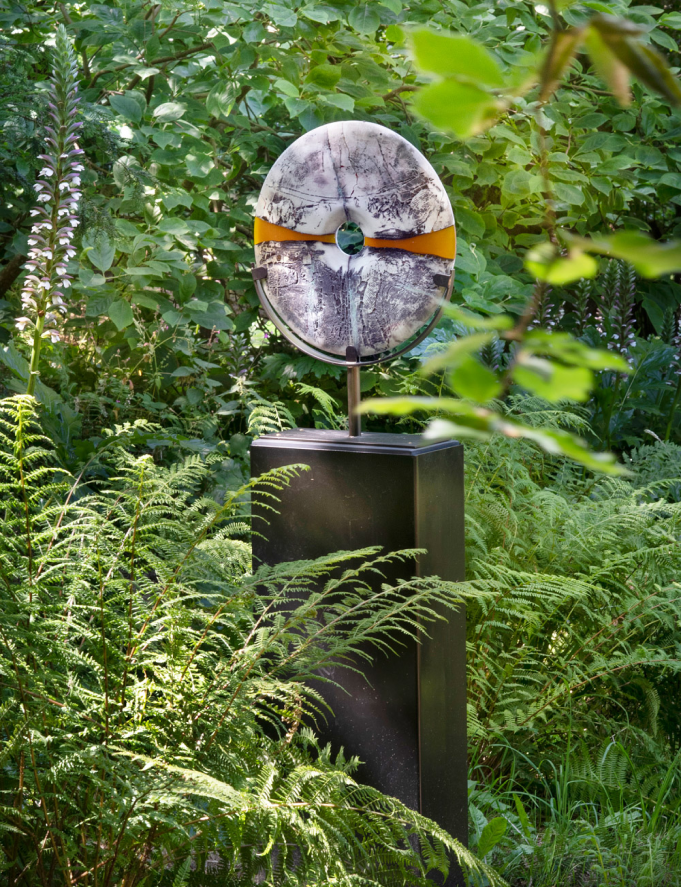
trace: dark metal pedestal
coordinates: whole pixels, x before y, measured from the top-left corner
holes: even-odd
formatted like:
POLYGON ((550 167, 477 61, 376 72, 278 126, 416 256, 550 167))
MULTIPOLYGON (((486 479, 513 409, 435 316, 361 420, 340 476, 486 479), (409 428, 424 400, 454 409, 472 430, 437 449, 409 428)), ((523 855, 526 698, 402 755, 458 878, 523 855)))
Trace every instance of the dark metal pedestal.
MULTIPOLYGON (((387 552, 410 548, 427 548, 416 568, 419 575, 459 581, 464 578, 463 447, 456 442, 425 444, 420 436, 367 433, 350 439, 343 431, 297 430, 260 437, 251 447, 252 473, 254 478, 273 468, 299 462, 311 467, 282 491, 278 515, 254 505, 255 526, 263 536, 253 536, 254 563, 278 563, 377 545, 387 552)), ((431 638, 409 646, 397 657, 379 657, 367 672, 371 685, 347 670, 337 677, 350 695, 325 686, 323 691, 335 714, 326 739, 364 761, 357 777, 429 816, 462 842, 467 843, 467 803, 465 615, 463 611, 427 628, 431 638)), ((414 563, 395 564, 388 582, 414 575, 414 563)), ((447 884, 460 884, 458 872, 451 874, 447 884)))

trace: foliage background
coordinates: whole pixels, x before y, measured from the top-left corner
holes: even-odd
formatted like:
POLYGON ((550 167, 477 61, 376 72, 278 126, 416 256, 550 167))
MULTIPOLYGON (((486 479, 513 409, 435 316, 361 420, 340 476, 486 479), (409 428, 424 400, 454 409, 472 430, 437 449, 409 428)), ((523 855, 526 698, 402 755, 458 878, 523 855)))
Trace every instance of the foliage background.
MULTIPOLYGON (((0 383, 7 392, 26 390, 28 342, 14 327, 44 133, 49 48, 59 21, 74 38, 80 69, 85 173, 72 296, 62 341, 45 345, 39 396, 42 422, 61 470, 117 484, 106 455, 113 441, 123 441, 130 460, 150 455, 162 478, 187 456, 194 457, 190 498, 211 509, 246 478, 248 440, 259 433, 295 424, 342 427, 343 378, 334 370, 294 353, 261 317, 250 279, 252 209, 273 159, 302 132, 331 119, 370 119, 395 129, 425 152, 447 184, 459 232, 455 301, 484 315, 519 314, 536 291, 522 256, 548 234, 541 159, 544 138, 557 224, 591 236, 622 228, 648 232, 658 240, 681 236, 681 120, 669 104, 635 83, 632 106, 622 109, 580 53, 551 103, 538 110, 536 91, 515 99, 493 128, 466 141, 432 131, 413 111, 411 96, 428 78, 415 69, 397 26, 424 25, 475 37, 519 82, 535 68, 552 25, 551 6, 524 0, 422 2, 232 3, 215 0, 171 6, 115 2, 6 4, 0 10, 0 190, 0 383)), ((678 698, 678 552, 680 347, 678 278, 641 281, 626 262, 602 260, 598 278, 542 291, 535 324, 620 353, 632 373, 600 372, 594 396, 582 407, 536 403, 513 389, 502 408, 528 422, 578 431, 597 448, 614 447, 634 472, 628 481, 603 481, 543 455, 529 444, 498 440, 469 447, 469 601, 471 617, 472 842, 516 884, 677 884, 679 879, 678 698)), ((560 3, 560 25, 578 26, 594 13, 626 14, 678 72, 681 14, 672 3, 560 3)), ((363 377, 364 394, 447 394, 447 378, 418 373, 425 356, 468 332, 460 319, 449 318, 407 359, 363 377)), ((481 357, 494 370, 506 366, 513 347, 493 338, 481 357)), ((368 419, 372 428, 413 429, 422 423, 419 416, 368 419)), ((111 587, 129 588, 129 575, 119 574, 111 587)))
MULTIPOLYGON (((473 36, 520 78, 534 69, 551 22, 549 7, 529 2, 452 3, 234 3, 215 1, 181 8, 145 3, 9 5, 2 10, 2 195, 0 288, 5 385, 19 387, 26 347, 12 326, 19 309, 15 283, 24 253, 40 146, 46 55, 55 22, 64 22, 74 39, 80 64, 86 161, 80 252, 72 264, 77 276, 65 342, 52 348, 42 380, 59 395, 54 425, 70 462, 86 458, 104 425, 135 417, 158 418, 185 448, 224 445, 220 451, 239 460, 247 448, 248 420, 258 397, 282 402, 300 425, 335 423, 344 398, 339 373, 294 353, 259 315, 250 277, 252 208, 268 168, 281 151, 305 130, 334 119, 370 119, 395 129, 425 152, 445 181, 454 206, 459 236, 455 299, 476 311, 520 313, 532 292, 532 277, 522 269, 522 254, 545 237, 545 202, 539 163, 540 148, 533 94, 518 99, 491 130, 465 142, 430 131, 410 109, 410 95, 424 78, 417 73, 395 25, 424 24, 473 36), (318 401, 320 389, 335 398, 335 405, 318 401)), ((665 101, 636 84, 631 108, 621 108, 581 54, 540 119, 547 134, 557 222, 582 234, 608 233, 615 226, 647 231, 660 240, 678 234, 681 179, 678 116, 665 101)), ((592 283, 546 292, 536 320, 625 352, 635 371, 626 383, 605 372, 591 405, 595 444, 623 447, 637 442, 648 428, 661 437, 678 435, 675 413, 679 288, 675 280, 641 281, 625 269, 612 268, 592 283)), ((577 25, 596 12, 625 13, 675 65, 681 14, 663 5, 587 2, 562 9, 563 25, 577 25)), ((424 383, 412 376, 419 352, 389 370, 364 374, 364 393, 395 394, 422 390, 424 383)), ((448 320, 420 351, 461 332, 448 320)), ((485 358, 492 367, 505 360, 503 348, 489 347, 485 358)))

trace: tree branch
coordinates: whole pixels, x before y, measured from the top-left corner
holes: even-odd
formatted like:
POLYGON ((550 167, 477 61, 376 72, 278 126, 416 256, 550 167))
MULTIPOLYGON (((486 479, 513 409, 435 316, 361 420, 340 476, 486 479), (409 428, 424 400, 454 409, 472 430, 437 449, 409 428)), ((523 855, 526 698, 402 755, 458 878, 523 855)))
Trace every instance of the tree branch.
POLYGON ((25 255, 15 254, 9 261, 0 271, 0 297, 6 293, 14 283, 21 272, 23 264, 27 259, 25 255))

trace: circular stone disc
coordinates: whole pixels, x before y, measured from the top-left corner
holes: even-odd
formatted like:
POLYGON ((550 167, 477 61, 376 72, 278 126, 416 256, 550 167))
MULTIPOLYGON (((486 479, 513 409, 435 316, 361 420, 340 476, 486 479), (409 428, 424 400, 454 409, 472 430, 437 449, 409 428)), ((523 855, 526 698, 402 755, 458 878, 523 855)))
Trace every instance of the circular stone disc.
POLYGON ((257 265, 268 268, 263 288, 275 311, 294 332, 313 347, 344 357, 349 346, 355 346, 360 357, 374 356, 403 344, 432 317, 442 301, 443 288, 434 281, 434 275, 452 275, 455 251, 454 215, 444 188, 434 169, 412 144, 387 128, 372 123, 348 121, 324 125, 300 137, 279 157, 266 177, 255 211, 255 252, 257 265), (348 256, 336 244, 336 230, 347 221, 359 224, 364 236, 364 246, 358 255, 348 256))

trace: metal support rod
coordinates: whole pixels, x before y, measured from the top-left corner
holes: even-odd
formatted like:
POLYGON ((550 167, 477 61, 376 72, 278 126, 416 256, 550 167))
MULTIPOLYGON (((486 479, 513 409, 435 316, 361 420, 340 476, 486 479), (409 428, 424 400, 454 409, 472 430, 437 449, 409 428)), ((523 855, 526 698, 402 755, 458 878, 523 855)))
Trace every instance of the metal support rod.
POLYGON ((361 400, 360 375, 360 365, 348 366, 347 375, 348 407, 349 437, 357 437, 361 435, 361 415, 356 411, 360 404, 361 400))

